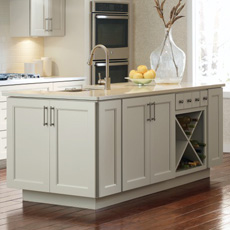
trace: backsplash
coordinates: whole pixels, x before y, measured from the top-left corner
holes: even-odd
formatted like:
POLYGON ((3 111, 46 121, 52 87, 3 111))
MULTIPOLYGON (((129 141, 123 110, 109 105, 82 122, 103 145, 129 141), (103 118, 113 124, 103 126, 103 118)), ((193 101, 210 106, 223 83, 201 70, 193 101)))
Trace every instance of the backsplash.
POLYGON ((10 72, 14 72, 23 73, 24 71, 24 62, 31 62, 35 59, 41 58, 44 54, 43 38, 11 38, 9 33, 10 29, 10 6, 9 8, 10 0, 0 0, 0 73, 10 72))

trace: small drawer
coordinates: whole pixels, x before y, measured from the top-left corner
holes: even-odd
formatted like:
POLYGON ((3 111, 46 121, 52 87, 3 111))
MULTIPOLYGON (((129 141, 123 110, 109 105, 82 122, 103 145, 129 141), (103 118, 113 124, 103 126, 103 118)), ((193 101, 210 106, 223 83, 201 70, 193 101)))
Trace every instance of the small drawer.
POLYGON ((187 109, 192 108, 193 102, 192 97, 192 93, 184 93, 184 101, 185 101, 184 105, 184 109, 187 109))
POLYGON ((3 131, 1 130, 6 130, 7 114, 7 106, 6 102, 0 102, 0 130, 3 131))
POLYGON ((200 92, 198 91, 194 92, 192 94, 192 107, 195 108, 200 106, 200 92))
POLYGON ((208 94, 207 90, 202 90, 204 91, 197 91, 186 93, 184 93, 176 94, 176 110, 186 109, 193 108, 197 108, 201 106, 207 106, 208 104, 208 94))
POLYGON ((7 145, 7 140, 6 131, 2 131, 1 133, 0 131, 0 160, 2 160, 6 159, 7 145))
POLYGON ((200 92, 200 99, 201 101, 200 102, 201 106, 207 106, 208 104, 208 91, 206 90, 204 90, 200 92))
POLYGON ((176 110, 179 110, 184 109, 184 102, 185 104, 184 98, 184 94, 176 94, 176 110))

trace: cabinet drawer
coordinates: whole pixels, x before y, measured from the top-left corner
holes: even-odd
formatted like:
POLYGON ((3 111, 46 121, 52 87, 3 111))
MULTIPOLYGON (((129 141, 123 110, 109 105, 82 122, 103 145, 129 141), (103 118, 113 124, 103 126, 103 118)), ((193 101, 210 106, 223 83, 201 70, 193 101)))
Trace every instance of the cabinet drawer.
POLYGON ((192 93, 184 93, 184 109, 187 109, 192 108, 193 102, 192 97, 192 93))
POLYGON ((205 91, 197 91, 186 93, 184 93, 176 94, 176 110, 187 109, 192 108, 196 108, 202 106, 207 106, 208 104, 208 98, 207 94, 208 94, 207 90, 203 90, 205 91))
POLYGON ((6 130, 6 126, 7 114, 7 107, 6 102, 0 102, 0 130, 6 130))
POLYGON ((0 131, 0 160, 2 160, 6 159, 7 146, 6 135, 6 131, 2 131, 1 133, 0 131))

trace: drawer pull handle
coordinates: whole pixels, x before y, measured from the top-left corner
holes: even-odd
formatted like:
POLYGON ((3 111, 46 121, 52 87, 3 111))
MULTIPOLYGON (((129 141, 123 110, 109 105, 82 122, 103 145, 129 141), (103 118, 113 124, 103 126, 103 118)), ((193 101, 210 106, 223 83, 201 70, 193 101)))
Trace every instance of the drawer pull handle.
POLYGON ((203 100, 206 101, 208 100, 208 97, 203 97, 203 100))
POLYGON ((151 104, 153 106, 154 112, 154 117, 150 119, 153 121, 156 121, 156 103, 155 102, 151 104))
POLYGON ((50 107, 50 126, 55 126, 55 108, 54 107, 50 107))
POLYGON ((179 100, 179 104, 183 104, 184 102, 184 100, 179 100))
POLYGON ((48 126, 48 107, 44 106, 43 111, 43 126, 48 126))
POLYGON ((198 102, 201 100, 198 98, 196 98, 195 101, 198 102))
POLYGON ((150 103, 146 105, 149 107, 149 118, 146 120, 151 122, 151 104, 150 103))
POLYGON ((187 103, 191 103, 192 101, 192 99, 188 99, 187 102, 187 103))

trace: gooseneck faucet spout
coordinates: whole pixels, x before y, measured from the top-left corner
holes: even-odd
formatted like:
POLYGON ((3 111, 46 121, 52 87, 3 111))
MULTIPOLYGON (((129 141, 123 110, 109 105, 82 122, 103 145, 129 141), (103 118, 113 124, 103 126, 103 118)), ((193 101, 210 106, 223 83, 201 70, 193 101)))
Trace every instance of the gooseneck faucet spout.
POLYGON ((88 63, 88 65, 92 65, 93 63, 93 58, 95 53, 97 49, 98 48, 102 48, 104 50, 106 58, 105 57, 106 63, 106 71, 105 86, 105 90, 110 90, 111 88, 111 80, 109 76, 109 52, 107 48, 103 45, 99 44, 100 45, 97 45, 92 49, 88 63))

